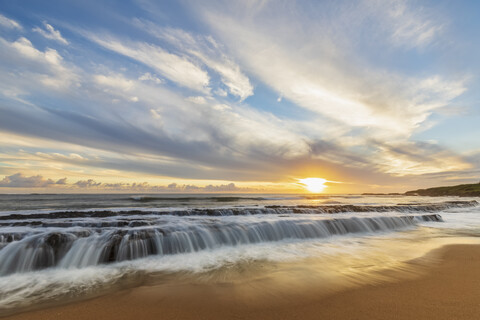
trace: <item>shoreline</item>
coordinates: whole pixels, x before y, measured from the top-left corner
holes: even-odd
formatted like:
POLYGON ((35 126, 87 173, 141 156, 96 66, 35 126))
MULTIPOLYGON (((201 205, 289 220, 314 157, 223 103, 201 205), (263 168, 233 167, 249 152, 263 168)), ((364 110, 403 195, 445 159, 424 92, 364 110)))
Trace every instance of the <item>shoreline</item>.
POLYGON ((192 283, 188 281, 174 281, 124 290, 87 300, 7 316, 3 319, 18 320, 32 319, 37 320, 61 318, 75 320, 96 318, 102 319, 224 319, 399 319, 474 319, 480 312, 480 245, 447 245, 428 254, 437 257, 435 263, 426 263, 416 260, 408 263, 410 277, 405 277, 401 270, 386 270, 384 275, 393 281, 379 280, 353 287, 328 290, 324 288, 296 288, 294 283, 288 279, 288 274, 281 275, 285 283, 278 283, 279 275, 267 273, 264 279, 239 283, 192 283))

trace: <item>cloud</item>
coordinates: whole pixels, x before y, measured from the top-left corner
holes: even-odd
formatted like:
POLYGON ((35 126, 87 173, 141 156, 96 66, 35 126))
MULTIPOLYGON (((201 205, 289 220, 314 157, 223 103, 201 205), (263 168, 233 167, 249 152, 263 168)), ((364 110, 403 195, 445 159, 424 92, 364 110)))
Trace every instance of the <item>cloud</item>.
POLYGON ((6 17, 5 16, 0 14, 0 26, 2 26, 9 29, 16 29, 21 30, 23 29, 21 25, 17 22, 16 21, 6 17))
POLYGON ((78 143, 102 149, 136 153, 162 155, 201 163, 208 166, 230 165, 249 162, 249 156, 256 157, 255 153, 259 152, 264 156, 280 156, 293 157, 297 154, 308 154, 308 147, 301 137, 289 128, 284 128, 284 122, 269 114, 257 111, 247 105, 232 105, 218 102, 211 98, 195 99, 199 102, 208 102, 201 108, 191 108, 194 104, 163 86, 159 86, 117 73, 98 74, 91 76, 85 72, 81 81, 82 87, 69 91, 69 101, 64 101, 70 106, 69 110, 41 107, 28 111, 28 107, 5 111, 2 123, 5 127, 17 131, 29 132, 36 135, 78 143), (106 103, 108 96, 110 100, 120 98, 126 101, 120 114, 117 107, 110 109, 106 103), (129 103, 132 97, 141 97, 139 106, 134 106, 129 103), (229 157, 233 154, 242 154, 238 161, 232 161, 229 157), (70 101, 89 101, 83 104, 73 105, 70 101), (284 147, 287 140, 292 148, 284 147), (18 124, 27 120, 30 125, 18 124))
POLYGON ((57 89, 64 89, 76 82, 77 78, 75 71, 71 69, 64 63, 63 58, 55 49, 47 48, 43 52, 34 47, 30 40, 24 37, 20 37, 15 42, 10 42, 0 37, 0 44, 4 48, 0 54, 3 62, 2 67, 5 77, 9 78, 9 81, 4 81, 2 88, 4 89, 9 87, 18 88, 22 91, 27 90, 33 91, 38 90, 38 85, 41 84, 47 87, 57 89))
MULTIPOLYGON (((315 122, 294 122, 281 120, 269 114, 260 112, 246 106, 227 105, 223 107, 219 104, 198 105, 192 109, 184 99, 156 86, 150 87, 145 83, 134 78, 127 78, 117 74, 103 84, 94 86, 103 93, 103 85, 111 91, 105 94, 128 94, 133 91, 140 96, 146 105, 145 110, 126 104, 121 113, 111 109, 114 113, 94 107, 90 109, 83 107, 77 111, 59 110, 42 107, 24 108, 17 104, 17 109, 2 109, 1 127, 7 130, 98 149, 110 155, 91 157, 82 154, 64 156, 60 154, 44 153, 36 155, 54 162, 56 167, 60 163, 70 164, 64 168, 78 167, 117 170, 126 172, 191 179, 205 179, 247 181, 278 181, 292 175, 302 175, 314 168, 322 168, 320 174, 331 180, 343 180, 339 172, 349 173, 348 180, 361 179, 368 181, 382 175, 377 169, 388 170, 389 168, 378 166, 385 158, 374 155, 352 153, 333 140, 329 143, 311 137, 318 127, 315 122), (157 105, 155 112, 161 119, 151 117, 151 106, 157 105), (158 106, 158 101, 166 103, 168 107, 158 106)), ((79 90, 78 97, 92 95, 79 90)), ((93 102, 93 106, 102 104, 93 102)))
MULTIPOLYGON (((331 6, 313 2, 303 7, 288 3, 268 3, 259 8, 252 8, 239 2, 233 9, 215 2, 215 5, 194 5, 215 36, 223 42, 246 70, 288 100, 309 111, 316 113, 324 120, 321 125, 325 128, 325 134, 343 127, 346 135, 353 128, 363 128, 366 135, 397 139, 410 136, 434 111, 447 106, 466 90, 464 76, 451 77, 438 74, 409 75, 380 67, 377 61, 371 61, 362 55, 366 51, 361 42, 355 42, 356 38, 364 36, 359 31, 371 30, 371 20, 384 20, 380 6, 376 1, 356 6, 353 13, 350 6, 343 5, 331 6), (314 18, 309 12, 321 13, 322 19, 314 18), (316 35, 315 43, 311 42, 312 34, 316 35), (353 24, 356 28, 350 28, 348 24, 353 24), (443 88, 448 88, 445 95, 443 88)), ((418 36, 418 30, 410 26, 407 31, 392 31, 406 41, 414 42, 409 36, 418 36)), ((400 20, 417 21, 415 10, 402 7, 400 20)), ((377 42, 387 47, 391 40, 389 35, 374 35, 377 42)), ((419 40, 426 44, 426 35, 419 40)), ((381 49, 380 44, 376 44, 375 48, 381 49)), ((416 21, 408 25, 416 25, 416 21)))
POLYGON ((176 183, 172 183, 166 186, 162 185, 152 185, 146 182, 138 183, 96 183, 92 180, 88 186, 98 187, 102 189, 119 191, 123 190, 125 191, 127 190, 141 192, 249 192, 257 190, 253 188, 242 188, 238 187, 233 183, 224 184, 218 185, 214 185, 200 186, 189 184, 180 185, 176 183))
POLYGON ((408 47, 424 47, 435 41, 438 36, 442 31, 444 27, 442 22, 437 21, 427 9, 417 6, 413 8, 409 5, 409 1, 399 0, 393 1, 381 1, 377 2, 380 8, 386 11, 385 20, 386 24, 390 24, 392 30, 391 41, 396 45, 408 47))
POLYGON ((32 30, 40 34, 44 37, 51 40, 54 40, 61 43, 65 45, 68 45, 69 43, 66 39, 62 37, 60 31, 53 29, 55 28, 46 22, 43 22, 44 29, 37 27, 33 28, 32 30))
POLYGON ((151 81, 157 84, 161 84, 165 82, 154 75, 148 72, 143 74, 138 78, 138 80, 143 81, 151 81))
POLYGON ((95 82, 101 85, 121 90, 129 91, 133 88, 134 84, 135 83, 131 80, 127 79, 120 75, 111 76, 101 75, 96 75, 93 77, 95 82))
POLYGON ((59 181, 55 182, 51 179, 44 179, 41 175, 31 176, 29 177, 25 176, 21 173, 17 173, 9 176, 5 176, 3 180, 0 181, 0 187, 19 188, 29 188, 50 187, 56 185, 64 185, 66 182, 66 178, 58 180, 59 181))
POLYGON ((196 55, 207 65, 212 68, 220 74, 222 78, 222 81, 229 90, 231 94, 239 97, 243 100, 250 96, 254 94, 253 87, 250 82, 248 78, 241 72, 239 66, 229 59, 225 58, 223 62, 219 63, 198 53, 196 55))
POLYGON ((204 189, 209 192, 233 192, 241 190, 240 188, 236 187, 237 186, 233 183, 228 183, 230 184, 214 185, 207 185, 204 189))
POLYGON ((377 146, 379 150, 377 154, 382 160, 381 166, 383 171, 397 176, 412 175, 431 174, 445 172, 459 172, 473 169, 474 166, 472 162, 455 154, 449 150, 442 147, 435 143, 421 142, 411 142, 391 143, 372 141, 371 143, 377 146))
POLYGON ((125 182, 109 183, 98 182, 93 179, 83 180, 79 180, 72 184, 67 184, 67 178, 63 178, 56 181, 50 179, 46 179, 39 175, 27 177, 21 173, 17 173, 9 176, 5 176, 3 180, 0 180, 0 187, 13 188, 48 188, 53 187, 66 189, 64 190, 85 189, 109 190, 120 191, 160 192, 183 192, 187 191, 204 192, 230 192, 249 191, 253 188, 239 188, 233 183, 214 185, 210 184, 205 186, 200 186, 189 184, 185 184, 181 185, 176 183, 172 183, 166 186, 162 185, 152 185, 146 182, 139 182, 129 183, 125 182))
POLYGON ((89 180, 80 180, 74 183, 74 186, 81 188, 87 188, 98 187, 102 185, 102 183, 100 182, 96 182, 92 179, 87 179, 89 180))
POLYGON ((84 35, 92 41, 105 48, 117 53, 131 58, 141 63, 154 69, 168 79, 182 86, 198 91, 207 93, 210 89, 208 87, 210 78, 206 72, 189 60, 183 57, 171 53, 158 46, 144 42, 122 41, 116 39, 116 38, 105 35, 101 37, 90 33, 83 32, 84 35))
POLYGON ((233 183, 214 185, 210 184, 205 186, 201 186, 189 184, 180 185, 176 183, 172 183, 166 186, 162 185, 152 185, 146 182, 138 183, 98 183, 89 179, 90 183, 86 183, 86 181, 82 181, 82 187, 98 187, 99 189, 119 191, 155 192, 213 192, 211 193, 219 192, 251 192, 259 189, 251 188, 242 188, 238 187, 233 183))
POLYGON ((219 88, 217 89, 213 92, 213 93, 218 96, 221 97, 225 97, 229 94, 226 91, 220 88, 219 88))
MULTIPOLYGON (((241 71, 239 65, 237 64, 223 52, 222 47, 217 41, 210 36, 196 35, 181 29, 165 27, 160 27, 151 22, 137 19, 134 22, 136 26, 173 46, 180 52, 198 60, 219 74, 223 83, 228 89, 231 94, 239 97, 242 101, 253 94, 253 88, 248 77, 241 71)), ((219 90, 221 97, 223 93, 219 90)))
POLYGON ((63 178, 58 180, 57 180, 55 184, 60 185, 65 185, 67 184, 66 180, 67 182, 67 178, 63 178))
POLYGON ((197 104, 199 104, 203 105, 207 103, 206 99, 204 97, 200 96, 191 96, 193 97, 188 97, 184 100, 197 104))

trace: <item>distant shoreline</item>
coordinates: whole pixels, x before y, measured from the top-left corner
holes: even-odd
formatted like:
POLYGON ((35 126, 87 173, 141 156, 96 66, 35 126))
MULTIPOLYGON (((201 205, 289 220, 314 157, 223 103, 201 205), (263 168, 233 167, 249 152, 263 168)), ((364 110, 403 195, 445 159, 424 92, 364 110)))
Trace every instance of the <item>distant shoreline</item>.
POLYGON ((480 197, 480 182, 475 184, 464 184, 452 186, 445 186, 428 188, 424 189, 420 189, 408 191, 404 193, 372 193, 370 192, 360 194, 366 196, 397 196, 401 195, 408 196, 427 196, 436 197, 447 196, 470 197, 480 197))
POLYGON ((416 196, 414 195, 423 196, 448 196, 471 197, 480 197, 480 183, 475 184, 465 184, 452 186, 448 186, 436 187, 424 189, 420 189, 406 192, 405 195, 410 196, 416 196))

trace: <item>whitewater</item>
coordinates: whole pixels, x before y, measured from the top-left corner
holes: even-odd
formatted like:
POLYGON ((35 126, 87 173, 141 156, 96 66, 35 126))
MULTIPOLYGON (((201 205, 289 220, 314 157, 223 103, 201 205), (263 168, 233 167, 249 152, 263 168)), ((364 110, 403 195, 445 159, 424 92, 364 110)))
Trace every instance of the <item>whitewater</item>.
POLYGON ((480 232, 480 205, 475 198, 435 198, 394 195, 327 195, 317 196, 295 195, 213 195, 209 194, 155 195, 73 195, 34 194, 30 195, 0 195, 0 312, 6 313, 26 307, 51 303, 55 301, 89 297, 101 294, 109 290, 143 284, 154 276, 157 280, 172 274, 214 274, 246 264, 298 262, 316 259, 323 262, 315 271, 325 278, 343 275, 353 270, 358 273, 394 266, 407 260, 417 258, 433 248, 450 243, 477 243, 480 232))

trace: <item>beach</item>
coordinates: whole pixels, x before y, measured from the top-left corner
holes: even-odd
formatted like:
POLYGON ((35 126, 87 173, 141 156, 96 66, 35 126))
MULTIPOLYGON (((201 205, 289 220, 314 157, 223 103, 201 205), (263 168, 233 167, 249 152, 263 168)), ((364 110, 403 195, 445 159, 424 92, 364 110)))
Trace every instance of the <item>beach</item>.
POLYGON ((187 281, 171 282, 153 286, 146 284, 142 286, 108 294, 94 299, 27 312, 4 318, 13 320, 34 319, 38 320, 47 319, 174 319, 475 319, 480 313, 480 245, 447 245, 428 254, 429 259, 418 259, 408 262, 410 277, 397 270, 383 271, 391 281, 376 281, 346 288, 316 289, 314 285, 297 290, 294 283, 287 286, 277 283, 275 276, 262 285, 256 285, 254 281, 217 283, 212 284, 207 281, 192 283, 187 281))
POLYGON ((263 0, 99 1, 21 0, 0 3, 0 319, 34 320, 267 319, 435 319, 480 319, 480 80, 480 37, 480 1, 267 1, 263 0))

